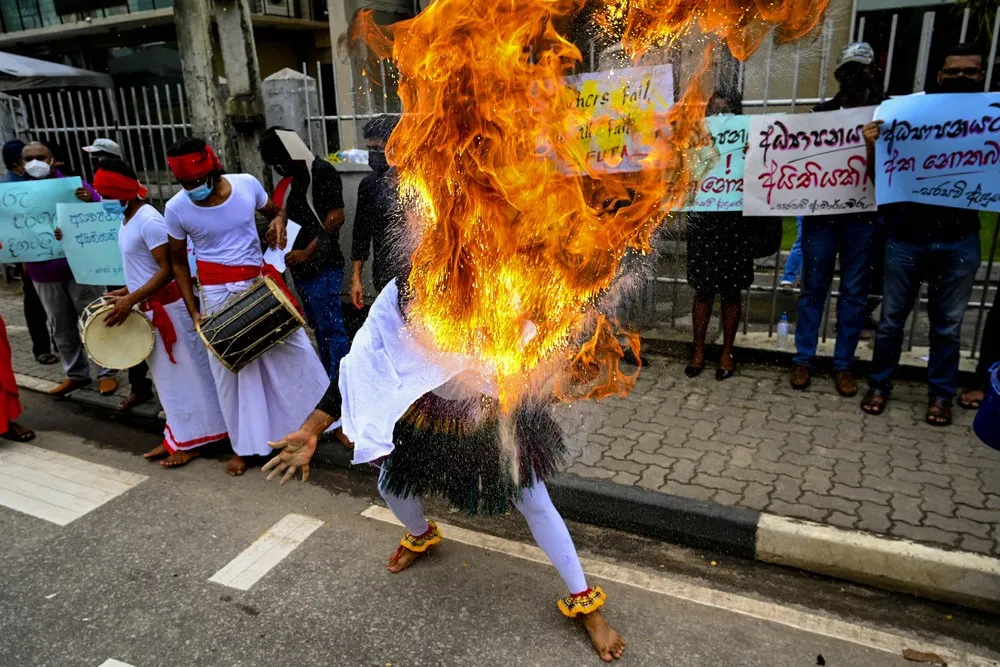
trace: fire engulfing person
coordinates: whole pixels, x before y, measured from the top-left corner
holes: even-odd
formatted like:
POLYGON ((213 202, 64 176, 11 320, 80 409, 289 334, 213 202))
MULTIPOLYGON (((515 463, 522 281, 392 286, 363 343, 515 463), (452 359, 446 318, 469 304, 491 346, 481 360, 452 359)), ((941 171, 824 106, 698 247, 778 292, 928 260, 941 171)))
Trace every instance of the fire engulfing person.
MULTIPOLYGON (((773 29, 779 44, 808 34, 822 16, 827 0, 438 0, 414 18, 388 27, 376 26, 369 11, 359 12, 345 40, 349 47, 366 46, 369 57, 394 61, 404 114, 385 148, 389 163, 398 170, 408 227, 399 244, 411 267, 383 290, 321 403, 300 430, 271 445, 281 451, 264 468, 287 482, 299 469, 306 478, 318 435, 338 419, 354 445, 354 462, 378 465, 380 494, 408 531, 389 561, 389 571, 400 572, 443 540, 435 524, 425 518, 419 497, 436 492, 469 513, 496 514, 515 506, 525 517, 535 539, 557 569, 570 595, 557 603, 564 615, 580 620, 599 656, 607 662, 622 656, 626 644, 601 615, 605 592, 588 585, 568 531, 545 490, 545 481, 556 469, 565 444, 546 407, 550 402, 627 394, 637 377, 618 371, 624 351, 611 314, 625 287, 636 283, 621 266, 624 255, 652 253, 651 239, 670 209, 681 205, 693 181, 718 158, 703 120, 714 81, 713 58, 727 49, 739 60, 749 57, 773 29), (566 141, 594 116, 576 105, 577 94, 566 83, 583 60, 569 33, 585 23, 610 44, 618 42, 633 62, 651 51, 699 41, 695 73, 668 112, 642 107, 631 111, 631 128, 645 148, 638 170, 623 171, 590 165, 577 141, 566 141)), ((638 338, 632 334, 627 345, 638 353, 638 338)))

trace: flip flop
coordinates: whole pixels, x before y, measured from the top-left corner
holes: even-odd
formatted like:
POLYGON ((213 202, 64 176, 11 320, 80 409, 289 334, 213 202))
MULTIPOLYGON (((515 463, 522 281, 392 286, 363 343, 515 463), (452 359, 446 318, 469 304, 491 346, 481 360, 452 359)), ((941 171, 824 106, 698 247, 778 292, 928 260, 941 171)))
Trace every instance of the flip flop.
POLYGON ((948 399, 936 398, 929 401, 925 419, 926 423, 933 426, 942 427, 951 425, 952 419, 951 403, 948 399))
POLYGON ((15 422, 10 422, 8 431, 0 435, 1 438, 11 441, 24 443, 32 441, 37 437, 35 432, 20 425, 15 422))
POLYGON ((966 410, 978 410, 981 406, 984 399, 978 399, 966 402, 965 395, 974 391, 982 391, 980 390, 969 390, 959 397, 957 401, 958 406, 966 410))
POLYGON ((869 389, 864 396, 861 403, 862 410, 867 414, 875 416, 881 415, 884 411, 889 397, 885 392, 877 389, 869 389))

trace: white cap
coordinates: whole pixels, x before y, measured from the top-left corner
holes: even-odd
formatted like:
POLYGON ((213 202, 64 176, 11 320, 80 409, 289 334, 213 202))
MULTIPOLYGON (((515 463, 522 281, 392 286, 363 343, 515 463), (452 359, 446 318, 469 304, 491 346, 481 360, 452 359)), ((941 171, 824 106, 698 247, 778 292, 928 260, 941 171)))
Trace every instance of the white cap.
POLYGON ((866 66, 871 65, 874 60, 875 56, 873 49, 867 42, 855 42, 845 47, 841 53, 837 66, 838 69, 847 63, 854 62, 859 63, 866 66))
POLYGON ((89 153, 101 152, 110 154, 120 158, 123 156, 121 148, 117 143, 107 138, 97 138, 90 146, 84 146, 82 150, 89 153))

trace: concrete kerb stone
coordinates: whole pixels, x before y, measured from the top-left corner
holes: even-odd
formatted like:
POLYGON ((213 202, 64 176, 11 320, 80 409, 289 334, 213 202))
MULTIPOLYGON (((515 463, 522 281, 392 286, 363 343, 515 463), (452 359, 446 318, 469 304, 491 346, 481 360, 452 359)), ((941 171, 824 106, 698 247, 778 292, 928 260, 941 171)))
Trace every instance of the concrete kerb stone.
MULTIPOLYGON (((553 501, 566 518, 696 548, 777 564, 989 611, 1000 614, 1000 559, 959 551, 953 551, 856 530, 849 530, 706 501, 689 499, 639 487, 561 473, 546 483, 553 501)), ((162 413, 150 406, 141 406, 125 417, 115 410, 117 399, 86 390, 75 391, 65 398, 146 427, 162 427, 162 413)), ((335 442, 323 439, 317 448, 316 459, 328 465, 375 473, 373 466, 353 466, 351 452, 335 442)), ((46 393, 55 384, 18 374, 19 387, 46 393)))

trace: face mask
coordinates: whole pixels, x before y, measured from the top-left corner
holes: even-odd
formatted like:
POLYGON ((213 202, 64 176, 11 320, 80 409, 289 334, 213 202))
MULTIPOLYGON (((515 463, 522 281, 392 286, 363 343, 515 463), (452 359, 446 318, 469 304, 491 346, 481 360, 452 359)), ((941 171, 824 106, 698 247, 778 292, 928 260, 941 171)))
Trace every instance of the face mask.
POLYGON ((982 92, 984 87, 983 82, 969 77, 962 76, 958 77, 944 78, 940 83, 940 88, 941 92, 950 93, 967 93, 982 92))
POLYGON ((292 174, 294 170, 290 166, 286 164, 274 164, 273 167, 276 173, 283 177, 286 177, 292 174))
POLYGON ((389 167, 384 151, 369 151, 369 155, 368 162, 370 167, 374 172, 379 173, 386 171, 389 167))
POLYGON ((112 215, 123 215, 126 209, 126 204, 119 200, 109 199, 104 199, 102 203, 104 211, 112 215))
POLYGON ((185 190, 186 194, 192 201, 197 202, 203 201, 211 195, 214 186, 207 182, 193 189, 185 190))
POLYGON ((25 172, 31 177, 35 179, 43 179, 49 176, 51 172, 51 166, 46 162, 36 159, 30 161, 25 164, 25 172))

